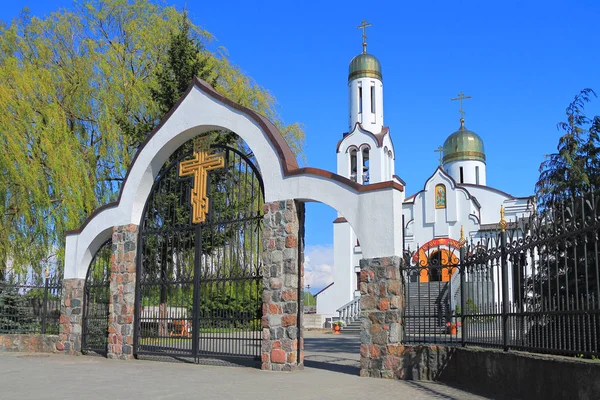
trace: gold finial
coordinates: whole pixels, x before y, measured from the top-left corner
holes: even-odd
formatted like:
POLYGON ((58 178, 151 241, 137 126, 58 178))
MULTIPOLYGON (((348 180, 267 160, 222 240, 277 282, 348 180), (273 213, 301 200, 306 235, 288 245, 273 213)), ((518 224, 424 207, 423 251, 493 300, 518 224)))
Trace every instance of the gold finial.
POLYGON ((454 101, 459 100, 460 102, 460 107, 459 112, 461 115, 461 124, 465 123, 464 122, 464 115, 465 113, 463 109, 463 104, 462 104, 464 99, 469 99, 473 97, 469 96, 465 96, 463 92, 460 92, 457 98, 451 98, 451 101, 454 101))
POLYGON ((366 32, 366 28, 372 26, 372 25, 365 20, 363 20, 361 24, 361 25, 358 26, 357 29, 362 29, 363 31, 362 35, 363 41, 362 46, 363 44, 363 54, 366 54, 367 52, 367 43, 366 41, 367 37, 366 32))
POLYGON ((464 227, 465 226, 461 225, 460 233, 460 237, 459 242, 463 247, 466 242, 466 240, 464 234, 464 227))
POLYGON ((443 164, 443 147, 441 145, 433 152, 438 152, 439 154, 439 165, 442 166, 443 164))
POLYGON ((505 219, 505 212, 504 207, 505 206, 501 205, 500 214, 501 218, 499 224, 499 226, 502 232, 504 232, 507 226, 507 222, 505 219))

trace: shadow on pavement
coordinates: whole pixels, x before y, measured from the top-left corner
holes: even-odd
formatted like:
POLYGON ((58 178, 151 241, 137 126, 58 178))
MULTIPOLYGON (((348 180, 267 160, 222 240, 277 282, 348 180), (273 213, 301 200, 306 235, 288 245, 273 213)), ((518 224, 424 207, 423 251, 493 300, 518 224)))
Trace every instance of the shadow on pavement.
POLYGON ((305 356, 304 366, 306 367, 324 370, 358 376, 360 373, 360 367, 359 362, 343 358, 316 356, 305 356))
POLYGON ((360 338, 356 336, 327 335, 322 337, 304 337, 305 362, 304 363, 306 367, 325 370, 357 376, 359 375, 360 371, 359 353, 360 349, 360 338))

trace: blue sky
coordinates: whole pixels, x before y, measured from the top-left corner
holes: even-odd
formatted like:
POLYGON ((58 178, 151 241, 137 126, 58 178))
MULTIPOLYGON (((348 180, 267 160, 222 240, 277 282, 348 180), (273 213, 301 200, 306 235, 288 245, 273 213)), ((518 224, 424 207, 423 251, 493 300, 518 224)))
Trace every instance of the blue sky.
MULTIPOLYGON (((407 196, 418 191, 437 166, 437 154, 433 152, 459 125, 458 103, 449 101, 461 91, 474 98, 464 101, 466 126, 482 136, 487 150, 487 184, 517 196, 532 195, 544 155, 555 150, 560 133, 555 124, 563 119, 566 106, 581 89, 588 87, 600 92, 600 37, 597 26, 600 16, 600 4, 597 0, 559 1, 432 1, 412 2, 390 1, 308 1, 296 2, 274 1, 231 1, 217 2, 169 0, 165 4, 188 8, 192 21, 215 35, 214 46, 224 46, 235 64, 274 94, 286 122, 302 122, 306 133, 305 151, 308 165, 335 171, 335 147, 343 132, 347 132, 347 74, 349 61, 361 51, 361 32, 355 28, 364 18, 373 25, 368 31, 369 52, 379 57, 383 69, 385 124, 390 127, 396 151, 396 173, 407 182, 407 196)), ((307 211, 306 244, 312 265, 330 266, 334 211, 326 206, 309 204, 307 211)), ((25 5, 37 16, 72 4, 71 0, 27 0, 2 4, 0 18, 5 21, 15 17, 25 5)), ((600 114, 600 100, 595 100, 588 108, 590 114, 600 114)), ((315 288, 324 281, 315 278, 315 288)))

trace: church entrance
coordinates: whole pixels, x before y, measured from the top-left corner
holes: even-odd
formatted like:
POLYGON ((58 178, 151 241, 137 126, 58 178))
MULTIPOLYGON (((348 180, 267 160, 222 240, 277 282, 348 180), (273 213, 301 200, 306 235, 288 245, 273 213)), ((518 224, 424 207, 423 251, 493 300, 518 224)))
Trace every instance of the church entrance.
POLYGON ((456 307, 456 301, 460 286, 458 270, 460 245, 454 246, 455 242, 450 239, 443 238, 433 240, 420 247, 416 252, 407 255, 410 262, 405 269, 408 278, 405 288, 406 297, 405 324, 406 341, 410 342, 425 334, 435 336, 447 333, 447 324, 451 319, 456 307))
POLYGON ((187 142, 169 159, 155 180, 144 210, 139 237, 134 345, 134 355, 161 355, 191 358, 196 362, 203 358, 234 358, 259 359, 261 354, 262 280, 262 251, 263 183, 258 169, 249 156, 234 148, 222 145, 209 145, 207 139, 198 139, 193 143, 187 142))

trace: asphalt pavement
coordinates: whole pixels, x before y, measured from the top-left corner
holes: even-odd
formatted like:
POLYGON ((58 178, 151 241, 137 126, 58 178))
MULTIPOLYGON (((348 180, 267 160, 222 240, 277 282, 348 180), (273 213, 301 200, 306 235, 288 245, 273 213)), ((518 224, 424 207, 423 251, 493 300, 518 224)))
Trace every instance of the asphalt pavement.
POLYGON ((47 354, 0 353, 0 400, 51 399, 64 400, 77 399, 176 399, 180 400, 201 399, 276 399, 280 400, 307 399, 391 399, 395 400, 444 399, 484 399, 478 396, 436 382, 411 382, 358 377, 359 343, 358 337, 310 332, 305 332, 306 369, 294 372, 269 372, 250 367, 201 365, 178 362, 165 362, 149 360, 120 361, 91 356, 70 356, 47 354))

